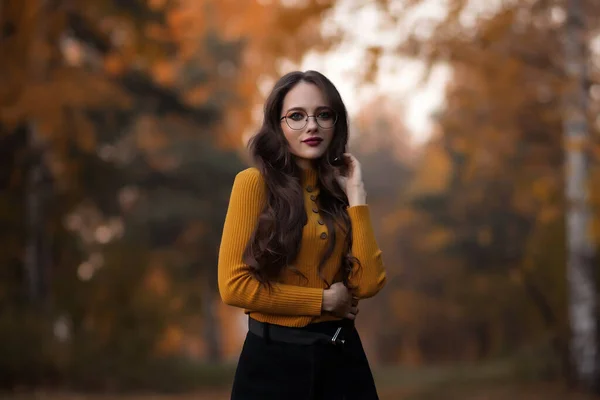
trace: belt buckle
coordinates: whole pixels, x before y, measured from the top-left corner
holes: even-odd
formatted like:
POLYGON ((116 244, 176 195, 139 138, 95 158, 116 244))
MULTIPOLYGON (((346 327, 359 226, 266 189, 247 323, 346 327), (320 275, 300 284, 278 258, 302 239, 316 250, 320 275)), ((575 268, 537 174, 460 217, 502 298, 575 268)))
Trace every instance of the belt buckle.
POLYGON ((342 327, 338 327, 334 335, 332 336, 331 341, 333 345, 342 345, 346 342, 345 341, 344 339, 338 339, 338 337, 341 331, 342 327))

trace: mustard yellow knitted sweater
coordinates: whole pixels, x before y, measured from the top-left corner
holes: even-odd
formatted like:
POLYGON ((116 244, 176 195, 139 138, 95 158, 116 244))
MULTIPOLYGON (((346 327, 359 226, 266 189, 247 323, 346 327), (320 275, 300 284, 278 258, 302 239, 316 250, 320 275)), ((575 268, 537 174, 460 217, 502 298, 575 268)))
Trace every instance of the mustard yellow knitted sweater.
MULTIPOLYGON (((329 237, 326 226, 320 218, 318 206, 315 201, 319 193, 316 170, 304 170, 302 177, 305 209, 309 220, 303 230, 298 256, 293 266, 307 278, 301 277, 287 268, 270 291, 251 276, 249 267, 243 261, 243 253, 255 227, 266 200, 266 186, 259 169, 249 168, 237 174, 234 181, 219 250, 218 282, 221 298, 226 304, 242 308, 256 320, 287 326, 300 327, 312 323, 340 318, 322 312, 323 291, 327 287, 320 277, 317 268, 329 237)), ((379 248, 372 227, 368 205, 359 205, 347 208, 352 226, 353 242, 352 253, 361 263, 354 266, 349 279, 357 298, 366 298, 374 296, 385 285, 386 275, 379 248)), ((337 234, 334 252, 323 266, 322 275, 330 284, 339 271, 344 241, 343 234, 337 234)))

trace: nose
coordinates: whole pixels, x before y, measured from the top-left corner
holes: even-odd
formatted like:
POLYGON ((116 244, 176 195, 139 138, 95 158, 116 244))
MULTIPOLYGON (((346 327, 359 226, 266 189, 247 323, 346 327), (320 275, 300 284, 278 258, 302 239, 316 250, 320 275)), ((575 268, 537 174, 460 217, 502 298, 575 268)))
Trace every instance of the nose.
POLYGON ((311 116, 307 116, 308 119, 306 128, 308 132, 314 132, 318 130, 318 125, 316 121, 316 117, 311 116))

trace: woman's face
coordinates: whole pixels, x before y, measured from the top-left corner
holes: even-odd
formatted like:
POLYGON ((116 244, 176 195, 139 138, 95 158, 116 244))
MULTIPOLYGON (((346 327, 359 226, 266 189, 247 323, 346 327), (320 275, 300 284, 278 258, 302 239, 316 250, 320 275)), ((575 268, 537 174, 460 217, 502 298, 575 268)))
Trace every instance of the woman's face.
POLYGON ((312 161, 323 156, 332 140, 335 129, 336 116, 319 88, 313 84, 301 81, 288 92, 284 99, 280 119, 280 123, 291 153, 296 156, 297 164, 303 168, 309 167, 312 161))

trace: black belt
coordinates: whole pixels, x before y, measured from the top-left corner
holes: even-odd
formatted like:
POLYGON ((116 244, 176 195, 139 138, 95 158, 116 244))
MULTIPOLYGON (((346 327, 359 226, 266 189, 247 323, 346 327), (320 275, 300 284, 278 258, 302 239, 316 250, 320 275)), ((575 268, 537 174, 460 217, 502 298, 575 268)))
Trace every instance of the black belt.
POLYGON ((261 322, 249 317, 249 331, 254 334, 262 338, 269 340, 294 344, 311 345, 318 343, 324 343, 338 346, 342 346, 345 342, 342 336, 342 326, 337 327, 334 333, 330 335, 326 333, 312 331, 300 328, 289 327, 261 322))

